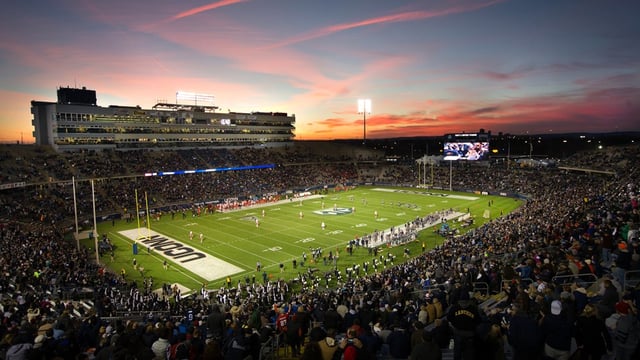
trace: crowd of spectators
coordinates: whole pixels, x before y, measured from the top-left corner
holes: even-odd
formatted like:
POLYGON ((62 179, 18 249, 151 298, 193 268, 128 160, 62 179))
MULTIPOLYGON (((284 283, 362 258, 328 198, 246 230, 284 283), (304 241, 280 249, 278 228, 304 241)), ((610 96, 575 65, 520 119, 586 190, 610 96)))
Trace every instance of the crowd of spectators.
MULTIPOLYGON (((612 148, 609 155, 600 157, 587 153, 575 156, 575 162, 603 169, 605 159, 618 158, 614 175, 504 166, 468 167, 456 173, 455 188, 518 192, 529 198, 521 208, 461 236, 451 237, 441 246, 383 270, 345 280, 339 288, 327 289, 305 285, 294 293, 286 282, 266 279, 239 289, 228 287, 187 298, 152 296, 142 284, 131 284, 92 263, 87 252, 64 239, 65 223, 71 214, 68 184, 34 186, 11 193, 3 192, 0 201, 5 216, 0 229, 0 291, 1 297, 0 354, 5 359, 97 358, 102 359, 166 359, 167 349, 188 350, 187 359, 259 359, 262 344, 278 332, 292 356, 307 359, 330 359, 341 352, 346 360, 355 359, 358 353, 388 359, 431 359, 451 349, 455 359, 501 359, 508 355, 516 359, 566 358, 575 347, 595 359, 607 356, 622 360, 637 358, 639 326, 637 308, 639 293, 633 276, 640 268, 640 252, 638 245, 639 147, 612 148), (108 317, 115 302, 125 302, 147 311, 144 317, 108 317), (79 295, 68 291, 92 290, 93 298, 84 302, 70 301, 79 295), (478 283, 487 284, 486 292, 478 291, 478 283)), ((12 162, 11 179, 23 179, 22 170, 40 180, 47 175, 64 176, 63 164, 73 164, 69 175, 105 177, 96 183, 106 213, 136 206, 130 192, 141 182, 156 190, 153 201, 157 206, 203 201, 203 197, 253 196, 302 186, 358 182, 358 164, 343 153, 314 162, 315 153, 299 149, 273 150, 240 149, 211 152, 92 154, 88 162, 81 155, 45 156, 58 169, 34 168, 31 161, 12 162), (188 177, 132 177, 133 171, 226 166, 273 163, 278 167, 242 175, 226 172, 188 177)), ((434 184, 449 187, 449 168, 435 170, 434 184)), ((87 182, 78 184, 85 211, 90 192, 87 182)), ((401 178, 398 183, 417 183, 413 178, 401 178)), ((410 166, 397 173, 415 175, 410 166)))

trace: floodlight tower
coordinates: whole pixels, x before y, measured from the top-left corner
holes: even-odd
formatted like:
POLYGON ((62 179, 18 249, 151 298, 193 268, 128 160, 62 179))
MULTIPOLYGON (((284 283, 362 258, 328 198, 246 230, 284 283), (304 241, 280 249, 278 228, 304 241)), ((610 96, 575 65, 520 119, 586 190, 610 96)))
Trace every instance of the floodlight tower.
POLYGON ((358 113, 362 113, 363 115, 363 144, 367 143, 366 142, 366 115, 367 113, 371 114, 371 99, 358 99, 358 113))

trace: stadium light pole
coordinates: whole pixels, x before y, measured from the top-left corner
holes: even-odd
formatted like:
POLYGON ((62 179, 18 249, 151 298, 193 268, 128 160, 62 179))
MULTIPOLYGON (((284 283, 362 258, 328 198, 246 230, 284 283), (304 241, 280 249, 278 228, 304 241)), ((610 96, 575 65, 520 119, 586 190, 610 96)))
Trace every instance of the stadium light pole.
POLYGON ((511 140, 512 139, 508 138, 508 142, 507 157, 507 169, 510 169, 510 144, 511 140))
POLYGON ((73 199, 74 209, 75 229, 75 234, 77 249, 79 252, 80 248, 79 237, 78 216, 77 206, 76 191, 75 180, 75 176, 73 176, 72 179, 73 199))
POLYGON ((362 113, 363 115, 363 144, 367 143, 366 142, 366 115, 367 113, 371 114, 371 99, 358 99, 358 113, 362 113))
POLYGON ((91 179, 92 200, 93 206, 93 233, 95 245, 96 263, 100 264, 98 245, 98 239, 97 226, 96 213, 95 194, 94 183, 94 179, 91 179))
POLYGON ((450 174, 449 191, 452 191, 452 164, 453 160, 449 160, 450 166, 450 174))

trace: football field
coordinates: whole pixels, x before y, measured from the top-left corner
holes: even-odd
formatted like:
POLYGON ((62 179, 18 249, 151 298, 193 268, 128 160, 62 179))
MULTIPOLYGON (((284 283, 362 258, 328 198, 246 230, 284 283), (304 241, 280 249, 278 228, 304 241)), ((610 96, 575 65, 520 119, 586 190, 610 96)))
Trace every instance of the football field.
MULTIPOLYGON (((189 210, 186 216, 165 214, 159 220, 151 218, 150 226, 143 224, 144 219, 127 223, 123 220, 98 224, 99 236, 106 234, 116 247, 113 258, 108 254, 101 258, 101 263, 118 273, 125 269, 127 280, 141 281, 142 276, 153 278, 155 287, 160 287, 163 283, 178 284, 186 291, 197 291, 203 286, 214 289, 224 285, 228 276, 234 286, 240 281, 261 281, 265 275, 270 279, 284 278, 291 279, 312 268, 319 275, 336 267, 344 273, 344 269, 371 260, 373 256, 367 248, 357 246, 351 255, 345 251, 348 242, 354 238, 400 226, 417 218, 449 210, 452 218, 446 222, 450 228, 465 232, 495 218, 509 213, 522 204, 519 200, 503 197, 410 188, 360 187, 346 191, 329 190, 324 193, 231 211, 193 216, 189 210), (470 226, 457 220, 470 213, 474 223, 470 226), (322 261, 330 253, 340 255, 336 263, 322 261), (322 255, 312 262, 312 252, 321 250, 322 255), (262 267, 260 271, 255 271, 258 261, 262 267), (308 260, 302 264, 304 253, 308 260), (138 269, 134 270, 134 258, 138 269), (137 255, 133 250, 135 244, 137 255)), ((396 258, 395 263, 402 261, 405 250, 414 256, 421 252, 423 244, 428 251, 446 239, 435 232, 441 224, 422 230, 415 242, 396 247, 379 244, 382 254, 392 253, 396 258)))

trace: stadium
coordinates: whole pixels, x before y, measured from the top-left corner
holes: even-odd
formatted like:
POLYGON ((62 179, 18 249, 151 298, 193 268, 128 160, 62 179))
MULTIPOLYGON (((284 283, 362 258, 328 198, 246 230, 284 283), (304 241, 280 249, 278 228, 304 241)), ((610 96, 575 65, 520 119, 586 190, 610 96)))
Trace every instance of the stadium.
MULTIPOLYGON (((357 143, 292 141, 293 118, 282 114, 257 114, 262 124, 249 124, 229 141, 190 136, 154 143, 135 136, 105 139, 110 130, 105 118, 91 131, 92 114, 109 112, 77 97, 70 104, 31 102, 38 145, 1 145, 2 259, 2 352, 7 360, 21 343, 31 358, 165 358, 166 349, 188 348, 188 359, 311 359, 314 351, 339 357, 352 343, 369 359, 408 359, 418 343, 433 343, 432 351, 453 359, 455 351, 472 352, 479 358, 542 358, 544 336, 570 337, 571 349, 599 352, 588 340, 597 323, 607 327, 604 352, 636 351, 638 331, 629 331, 637 314, 640 255, 638 248, 638 144, 634 142, 573 152, 549 165, 522 161, 530 151, 491 157, 490 134, 453 134, 438 139, 444 145, 434 154, 394 153, 372 140, 365 146, 357 143), (456 314, 472 312, 470 329, 456 314), (266 141, 264 126, 280 129, 266 141), (62 136, 64 126, 75 131, 62 136), (619 341, 624 334, 630 343, 619 341)), ((141 117, 134 121, 151 122, 148 110, 126 109, 141 117)), ((153 125, 146 138, 165 131, 153 125)), ((206 109, 192 109, 191 120, 206 109)), ((59 101, 79 94, 64 92, 59 101)), ((219 120, 215 127, 232 126, 219 120)))

